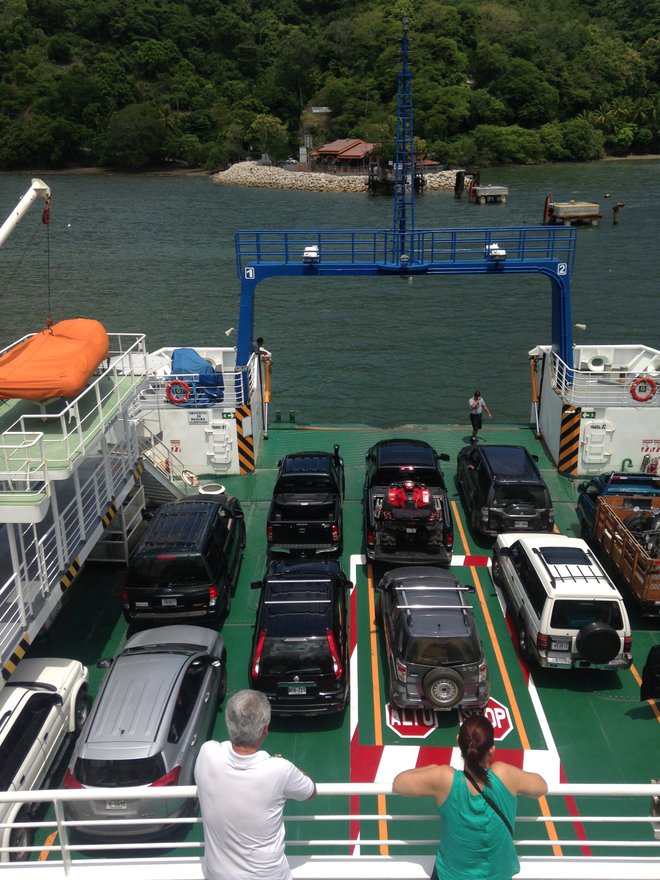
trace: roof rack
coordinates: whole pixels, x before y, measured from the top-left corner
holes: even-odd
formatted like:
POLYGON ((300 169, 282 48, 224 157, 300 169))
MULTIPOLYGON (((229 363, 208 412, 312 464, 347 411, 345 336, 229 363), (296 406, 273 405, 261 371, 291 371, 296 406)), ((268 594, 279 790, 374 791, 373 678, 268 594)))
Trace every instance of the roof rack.
POLYGON ((568 570, 566 574, 560 574, 555 570, 558 566, 563 565, 567 567, 571 566, 581 569, 587 566, 583 563, 571 562, 557 563, 552 563, 552 567, 546 560, 542 552, 542 548, 534 547, 533 551, 539 558, 548 575, 551 587, 555 590, 557 581, 562 582, 571 581, 575 582, 593 580, 605 584, 611 588, 616 589, 599 565, 597 561, 589 549, 583 551, 590 561, 589 567, 596 566, 599 570, 593 574, 593 572, 585 573, 581 571, 577 574, 568 570))

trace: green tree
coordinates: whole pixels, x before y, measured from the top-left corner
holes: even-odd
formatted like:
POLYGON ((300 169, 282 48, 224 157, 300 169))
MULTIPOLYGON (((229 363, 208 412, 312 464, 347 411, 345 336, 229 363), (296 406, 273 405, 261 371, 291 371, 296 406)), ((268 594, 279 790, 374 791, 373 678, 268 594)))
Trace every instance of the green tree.
POLYGON ((165 124, 160 114, 151 104, 130 104, 111 115, 105 140, 102 161, 109 166, 137 170, 161 163, 165 157, 165 143, 167 132, 165 124))

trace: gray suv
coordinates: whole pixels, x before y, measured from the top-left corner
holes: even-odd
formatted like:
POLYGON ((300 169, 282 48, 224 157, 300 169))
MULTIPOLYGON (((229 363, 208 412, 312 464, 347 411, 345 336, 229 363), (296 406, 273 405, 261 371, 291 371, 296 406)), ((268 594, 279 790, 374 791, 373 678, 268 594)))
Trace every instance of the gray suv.
POLYGON ((401 567, 388 572, 377 586, 380 596, 376 613, 383 631, 389 671, 389 700, 400 708, 427 708, 432 710, 469 709, 483 708, 488 701, 490 693, 488 670, 472 609, 465 599, 465 592, 475 592, 473 587, 461 585, 449 571, 430 567, 401 567))
MULTIPOLYGON (((218 702, 226 692, 226 654, 221 635, 209 629, 190 625, 173 625, 141 632, 128 639, 124 648, 113 661, 100 661, 99 665, 109 666, 93 708, 76 744, 64 780, 64 788, 107 788, 194 785, 193 769, 198 751, 215 724, 218 702)), ((168 820, 192 811, 193 804, 181 798, 150 800, 128 800, 120 796, 110 799, 68 802, 64 809, 69 821, 104 820, 95 826, 74 825, 80 835, 97 838, 155 837, 169 828, 168 820), (154 824, 122 825, 120 819, 154 819, 154 824)))

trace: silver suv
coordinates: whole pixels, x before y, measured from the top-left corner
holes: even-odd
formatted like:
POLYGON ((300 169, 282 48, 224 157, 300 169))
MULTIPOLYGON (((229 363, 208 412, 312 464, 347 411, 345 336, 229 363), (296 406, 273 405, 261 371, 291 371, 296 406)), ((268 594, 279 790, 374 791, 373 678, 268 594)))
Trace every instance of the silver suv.
MULTIPOLYGON (((76 744, 64 781, 64 788, 107 788, 191 785, 197 753, 215 722, 218 702, 226 692, 226 655, 223 641, 216 631, 191 625, 173 625, 141 632, 131 637, 114 661, 100 661, 100 665, 109 667, 88 720, 76 744)), ((102 819, 103 823, 92 826, 76 825, 76 830, 83 836, 107 838, 158 836, 169 828, 168 820, 192 810, 193 804, 181 798, 150 800, 128 800, 118 797, 105 800, 68 802, 65 807, 66 818, 73 821, 102 819), (130 818, 150 818, 155 824, 126 825, 116 821, 130 818)))
MULTIPOLYGON (((79 661, 60 658, 30 658, 22 660, 0 691, 0 791, 27 791, 48 786, 51 777, 62 762, 70 740, 84 725, 88 711, 88 671, 79 661)), ((0 804, 0 823, 8 823, 0 832, 2 847, 15 847, 16 851, 9 853, 3 850, 1 860, 24 861, 30 857, 25 848, 33 846, 34 828, 8 828, 9 823, 34 821, 38 805, 0 804)))
POLYGON ((474 592, 474 588, 461 586, 454 576, 448 571, 433 567, 401 567, 388 572, 376 587, 380 593, 377 613, 384 635, 389 671, 389 701, 400 708, 422 708, 446 710, 457 708, 473 709, 485 707, 490 693, 487 665, 471 606, 465 600, 465 592, 474 592))
POLYGON ((494 546, 492 573, 494 582, 504 590, 517 630, 520 653, 526 659, 536 660, 543 667, 557 668, 590 667, 610 670, 627 669, 632 665, 632 638, 630 625, 623 599, 583 540, 556 534, 533 534, 522 536, 516 533, 506 533, 499 536, 494 546))

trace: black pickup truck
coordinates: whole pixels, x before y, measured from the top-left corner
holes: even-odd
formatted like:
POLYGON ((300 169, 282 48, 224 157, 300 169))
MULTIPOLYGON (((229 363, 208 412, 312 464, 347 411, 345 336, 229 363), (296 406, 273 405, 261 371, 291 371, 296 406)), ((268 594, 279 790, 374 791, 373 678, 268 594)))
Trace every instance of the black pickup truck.
POLYGON ((267 542, 270 550, 288 550, 294 552, 342 552, 342 505, 344 494, 344 465, 339 453, 339 446, 335 446, 333 453, 314 451, 299 452, 287 455, 279 463, 279 470, 267 519, 267 542))
POLYGON ((366 454, 367 468, 364 489, 364 503, 366 554, 369 559, 381 562, 401 564, 450 564, 453 547, 453 524, 443 474, 439 464, 440 460, 450 460, 448 455, 438 453, 425 441, 402 439, 390 439, 375 444, 366 454))

